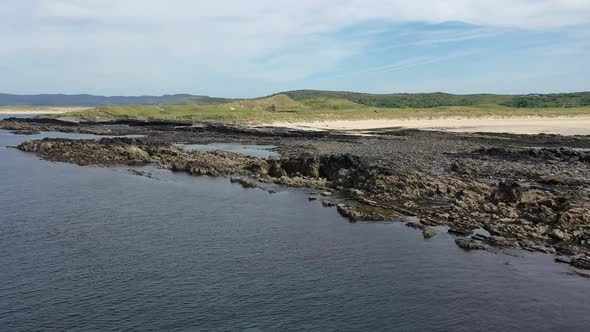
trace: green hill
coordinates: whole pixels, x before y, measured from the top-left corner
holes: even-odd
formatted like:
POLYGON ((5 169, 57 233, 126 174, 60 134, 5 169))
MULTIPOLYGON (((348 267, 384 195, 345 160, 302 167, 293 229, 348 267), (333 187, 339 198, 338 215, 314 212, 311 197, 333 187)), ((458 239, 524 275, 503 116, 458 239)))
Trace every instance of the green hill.
POLYGON ((590 106, 590 92, 586 92, 555 94, 504 95, 490 94, 481 94, 459 95, 442 93, 380 94, 375 94, 339 91, 303 90, 296 90, 281 93, 276 95, 285 95, 296 101, 303 101, 311 99, 344 99, 354 103, 373 107, 388 108, 428 108, 448 106, 470 106, 492 104, 517 108, 542 108, 590 106))
POLYGON ((281 112, 313 111, 314 110, 334 110, 357 109, 362 109, 368 107, 345 99, 323 98, 306 99, 297 101, 284 94, 278 94, 266 98, 252 99, 247 99, 221 105, 218 106, 225 107, 231 110, 247 110, 258 111, 281 112))

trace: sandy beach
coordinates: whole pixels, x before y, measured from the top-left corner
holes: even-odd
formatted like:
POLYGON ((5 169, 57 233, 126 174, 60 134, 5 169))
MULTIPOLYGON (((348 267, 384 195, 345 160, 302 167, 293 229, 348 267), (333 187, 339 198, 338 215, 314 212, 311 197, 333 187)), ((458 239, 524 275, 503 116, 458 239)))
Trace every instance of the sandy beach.
POLYGON ((542 133, 549 134, 572 135, 590 135, 590 116, 578 116, 574 117, 538 117, 516 118, 452 118, 430 119, 398 119, 343 121, 310 122, 290 123, 275 123, 271 125, 292 128, 310 130, 327 130, 360 131, 373 129, 394 128, 398 127, 405 128, 428 130, 438 130, 454 132, 483 132, 525 134, 538 134, 542 133))
POLYGON ((70 112, 75 112, 82 111, 92 108, 90 107, 54 107, 41 106, 37 107, 25 107, 27 108, 19 107, 0 107, 0 114, 12 114, 16 115, 29 114, 60 114, 70 112))

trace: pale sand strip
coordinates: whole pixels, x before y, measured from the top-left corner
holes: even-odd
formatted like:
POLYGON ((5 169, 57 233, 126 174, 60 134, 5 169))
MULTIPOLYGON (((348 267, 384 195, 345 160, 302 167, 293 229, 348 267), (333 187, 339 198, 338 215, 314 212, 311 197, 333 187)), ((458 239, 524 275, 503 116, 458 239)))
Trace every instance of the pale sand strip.
POLYGON ((275 123, 271 125, 292 128, 310 130, 332 130, 355 131, 400 127, 405 128, 429 130, 438 130, 456 132, 481 132, 527 134, 537 134, 542 133, 568 135, 590 135, 590 116, 576 116, 574 117, 538 117, 516 118, 458 118, 391 120, 366 120, 350 121, 346 120, 299 123, 275 123))
POLYGON ((9 107, 0 107, 0 114, 12 114, 16 115, 31 114, 60 114, 70 112, 77 112, 87 110, 93 107, 44 107, 42 106, 38 108, 34 107, 28 107, 25 109, 17 107, 13 108, 9 107))

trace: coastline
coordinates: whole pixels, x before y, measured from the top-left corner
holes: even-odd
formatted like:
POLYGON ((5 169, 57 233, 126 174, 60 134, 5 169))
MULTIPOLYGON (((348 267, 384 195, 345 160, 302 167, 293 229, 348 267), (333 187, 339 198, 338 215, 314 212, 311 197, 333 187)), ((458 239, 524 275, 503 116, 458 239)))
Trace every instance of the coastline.
POLYGON ((268 125, 293 129, 312 131, 335 130, 347 132, 359 132, 391 128, 401 128, 464 133, 473 132, 505 133, 516 134, 553 134, 570 136, 575 135, 590 135, 590 116, 584 115, 580 116, 538 117, 508 117, 462 118, 402 119, 350 120, 323 121, 311 122, 276 122, 268 125))
POLYGON ((491 135, 419 130, 389 129, 372 132, 371 136, 344 135, 338 131, 313 131, 271 127, 203 123, 199 124, 153 121, 94 123, 69 123, 53 119, 11 119, 0 121, 0 127, 23 135, 49 131, 117 136, 126 135, 146 135, 138 138, 104 138, 100 140, 55 139, 31 140, 18 145, 19 150, 36 154, 44 159, 85 165, 110 166, 155 165, 160 168, 200 176, 226 176, 248 189, 263 183, 311 189, 317 192, 309 198, 335 210, 351 222, 405 222, 407 226, 419 230, 426 239, 436 235, 436 226, 447 226, 458 247, 467 250, 496 250, 500 248, 511 248, 555 254, 558 262, 570 264, 577 268, 590 269, 590 204, 587 199, 590 188, 590 136, 562 136, 499 134, 491 135), (233 143, 275 146, 281 156, 266 159, 246 156, 226 151, 187 151, 176 144, 233 143))

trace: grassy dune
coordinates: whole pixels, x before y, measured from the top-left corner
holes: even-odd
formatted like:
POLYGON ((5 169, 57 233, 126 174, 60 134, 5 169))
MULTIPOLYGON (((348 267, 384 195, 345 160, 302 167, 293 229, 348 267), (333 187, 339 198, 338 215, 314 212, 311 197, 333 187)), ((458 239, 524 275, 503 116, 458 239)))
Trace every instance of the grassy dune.
POLYGON ((88 110, 57 115, 57 117, 77 117, 90 120, 119 119, 165 119, 228 122, 257 123, 326 121, 331 120, 401 119, 415 119, 460 117, 464 118, 541 116, 548 117, 590 115, 590 107, 566 108, 514 108, 497 105, 451 106, 428 108, 380 108, 355 103, 346 99, 320 98, 297 101, 285 95, 276 95, 268 98, 245 100, 216 105, 202 105, 192 104, 149 106, 118 106, 98 107, 88 110))

